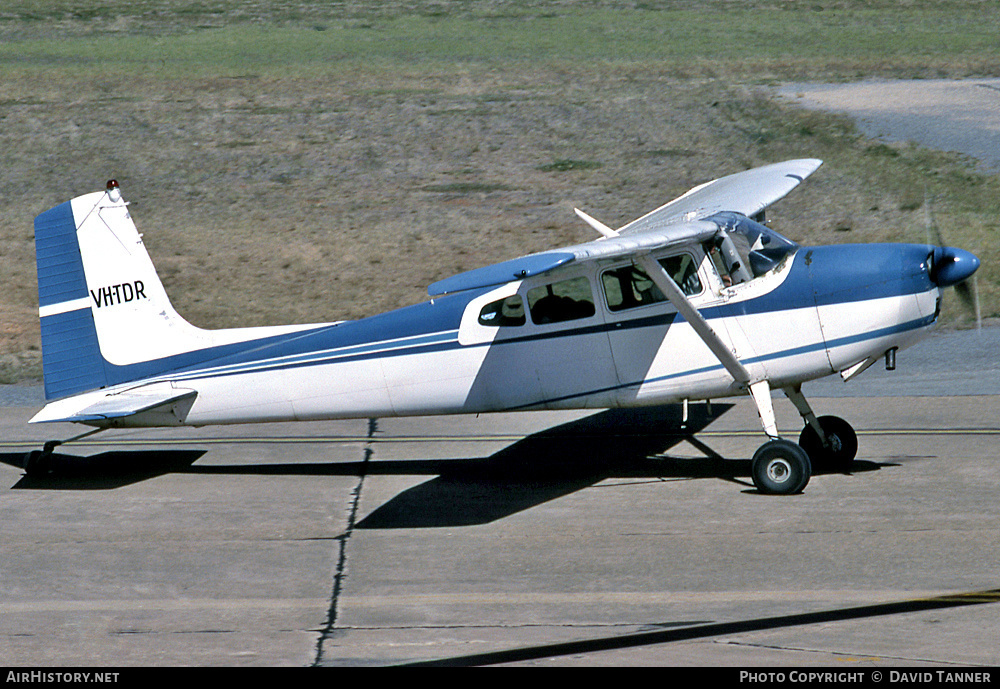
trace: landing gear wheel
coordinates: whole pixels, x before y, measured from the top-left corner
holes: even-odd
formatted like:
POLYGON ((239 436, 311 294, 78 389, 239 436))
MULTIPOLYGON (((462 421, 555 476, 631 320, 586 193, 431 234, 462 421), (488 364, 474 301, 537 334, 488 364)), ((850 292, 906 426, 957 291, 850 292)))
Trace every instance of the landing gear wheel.
POLYGON ((801 433, 799 439, 799 444, 808 455, 814 467, 818 470, 841 472, 848 471, 857 453, 858 445, 856 433, 850 424, 837 416, 825 416, 817 418, 829 442, 829 446, 824 446, 815 430, 807 424, 801 433))
POLYGON ((808 454, 798 445, 787 440, 775 439, 766 443, 757 450, 752 461, 752 480, 760 492, 772 494, 793 494, 802 491, 811 477, 811 464, 808 454))

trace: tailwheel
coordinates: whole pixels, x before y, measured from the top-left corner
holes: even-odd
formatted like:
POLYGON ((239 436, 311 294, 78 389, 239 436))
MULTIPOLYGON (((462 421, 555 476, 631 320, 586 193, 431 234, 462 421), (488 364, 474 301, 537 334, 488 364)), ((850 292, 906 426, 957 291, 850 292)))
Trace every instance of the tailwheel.
POLYGON ((45 442, 42 450, 34 450, 26 453, 22 461, 22 466, 27 476, 32 477, 38 477, 46 475, 54 471, 52 456, 55 448, 61 445, 79 440, 105 430, 105 427, 97 427, 66 440, 53 440, 45 442))
POLYGON ((782 439, 773 439, 761 446, 754 455, 752 462, 752 480, 760 492, 772 494, 792 494, 801 492, 810 479, 812 471, 809 457, 799 445, 782 439))
POLYGON ((800 435, 799 444, 808 455, 814 467, 819 470, 842 472, 848 471, 857 454, 858 444, 856 433, 849 423, 836 416, 824 416, 817 419, 827 439, 827 444, 824 444, 813 427, 807 423, 800 435))

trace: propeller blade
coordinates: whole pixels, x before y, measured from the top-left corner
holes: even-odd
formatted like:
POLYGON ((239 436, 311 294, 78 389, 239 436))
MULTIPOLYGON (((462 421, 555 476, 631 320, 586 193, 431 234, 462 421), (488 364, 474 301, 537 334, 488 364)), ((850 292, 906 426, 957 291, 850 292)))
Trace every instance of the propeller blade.
POLYGON ((931 203, 928 195, 925 190, 924 204, 925 220, 925 225, 928 241, 926 243, 940 247, 945 245, 944 239, 942 234, 934 219, 931 207, 931 203))
POLYGON ((935 246, 931 279, 941 287, 954 286, 956 292, 966 309, 976 316, 977 328, 981 329, 981 314, 979 305, 978 288, 974 274, 980 263, 977 257, 968 252, 946 246, 943 234, 935 221, 931 207, 931 200, 925 189, 924 202, 925 226, 928 243, 935 246), (972 287, 970 287, 968 280, 971 276, 972 287))
POLYGON ((956 292, 967 309, 975 315, 977 330, 981 330, 982 325, 982 321, 978 287, 977 276, 973 275, 971 279, 963 282, 956 285, 956 292))

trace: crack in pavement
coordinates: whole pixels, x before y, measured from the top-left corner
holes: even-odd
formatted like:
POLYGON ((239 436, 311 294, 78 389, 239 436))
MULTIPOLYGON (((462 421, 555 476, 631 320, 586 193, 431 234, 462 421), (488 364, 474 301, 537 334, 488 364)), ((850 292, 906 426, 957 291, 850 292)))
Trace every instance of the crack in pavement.
POLYGON ((323 647, 326 640, 331 638, 336 626, 339 609, 339 602, 346 576, 346 560, 347 546, 355 528, 362 489, 367 475, 367 468, 373 454, 373 440, 378 428, 378 420, 371 417, 368 421, 367 441, 363 451, 363 458, 358 476, 358 481, 352 492, 347 526, 344 533, 334 539, 338 542, 338 552, 330 603, 325 621, 317 641, 315 655, 312 666, 321 666, 323 659, 323 647))

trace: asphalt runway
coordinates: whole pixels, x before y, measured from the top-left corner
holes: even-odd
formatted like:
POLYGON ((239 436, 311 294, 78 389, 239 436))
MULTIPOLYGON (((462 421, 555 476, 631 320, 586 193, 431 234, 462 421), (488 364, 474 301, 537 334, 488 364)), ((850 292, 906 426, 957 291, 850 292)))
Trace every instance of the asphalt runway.
MULTIPOLYGON (((16 466, 24 452, 79 429, 25 424, 38 407, 16 402, 38 391, 7 389, 0 415, 0 582, 0 663, 7 666, 361 666, 421 663, 555 665, 826 666, 859 671, 882 666, 991 666, 1000 659, 1000 508, 997 479, 1000 389, 996 366, 983 365, 982 389, 966 390, 933 377, 915 395, 884 385, 871 394, 829 396, 817 382, 812 400, 817 411, 851 419, 860 435, 860 456, 852 473, 815 476, 801 496, 758 495, 750 481, 748 459, 763 440, 753 405, 742 399, 693 406, 685 427, 677 407, 589 412, 554 412, 161 430, 109 431, 61 449, 58 475, 30 479, 16 466)), ((934 337, 899 356, 899 371, 862 374, 915 376, 916 365, 975 336, 993 343, 997 330, 934 337)), ((775 401, 781 431, 795 438, 800 424, 792 405, 780 395, 775 401)))
POLYGON ((776 89, 779 95, 804 107, 844 113, 854 118, 860 130, 870 138, 896 142, 912 141, 923 146, 966 154, 986 173, 1000 172, 1000 78, 970 78, 969 79, 877 80, 837 84, 791 83, 776 89))

